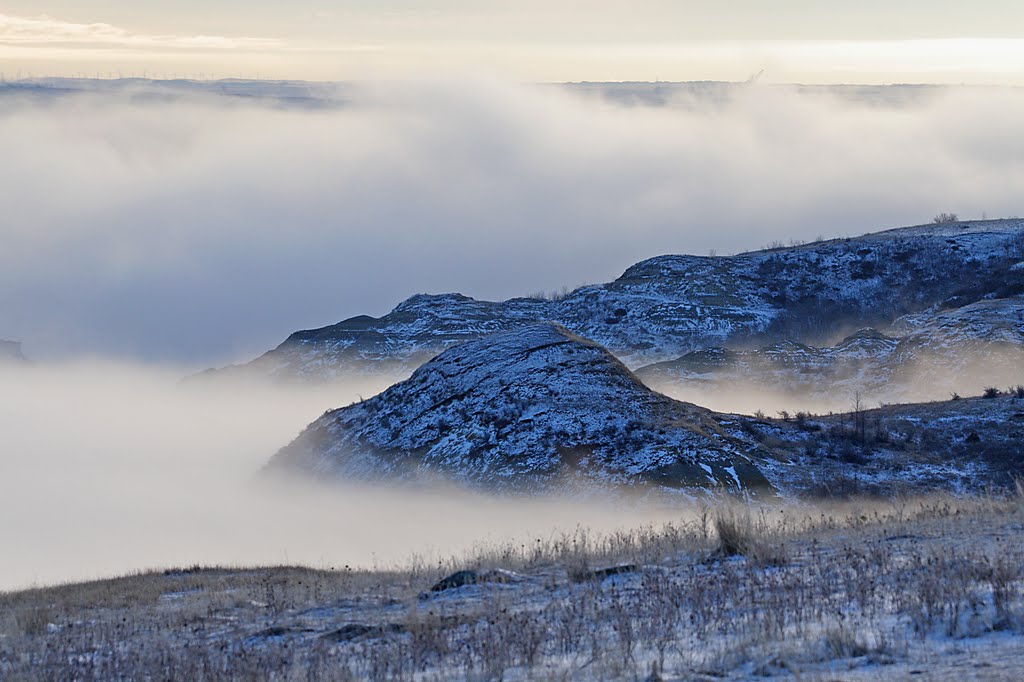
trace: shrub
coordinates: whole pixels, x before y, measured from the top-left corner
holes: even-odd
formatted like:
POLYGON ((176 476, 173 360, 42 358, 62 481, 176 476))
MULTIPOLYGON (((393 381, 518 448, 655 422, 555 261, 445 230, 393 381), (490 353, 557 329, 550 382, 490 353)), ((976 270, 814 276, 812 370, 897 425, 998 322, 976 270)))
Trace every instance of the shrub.
POLYGON ((1024 399, 1024 385, 1018 385, 1009 389, 1009 393, 1015 397, 1019 399, 1024 399))
POLYGON ((959 222, 958 214, 954 213, 949 213, 943 212, 936 215, 933 219, 933 223, 937 224, 954 223, 959 222))
POLYGON ((862 465, 866 464, 869 460, 865 453, 864 447, 857 447, 853 442, 847 441, 841 445, 838 453, 841 461, 849 464, 862 465))
POLYGON ((983 394, 983 398, 990 399, 1001 397, 1002 393, 998 388, 994 387, 985 387, 983 394))
POLYGON ((38 636, 46 633, 50 623, 52 622, 52 615, 51 610, 47 607, 37 607, 22 611, 17 615, 16 619, 23 634, 31 636, 38 636))
POLYGON ((740 515, 731 510, 718 513, 714 519, 714 525, 719 541, 718 552, 726 557, 743 556, 759 565, 780 565, 785 563, 786 555, 784 547, 771 545, 762 538, 754 521, 748 513, 740 515))
POLYGON ((813 416, 810 412, 802 411, 798 411, 795 415, 795 419, 798 426, 802 431, 812 432, 821 430, 821 425, 809 421, 813 416))
POLYGON ((746 555, 754 545, 754 530, 752 521, 749 515, 742 516, 732 512, 724 512, 716 515, 714 519, 714 525, 719 541, 719 550, 726 556, 746 555))

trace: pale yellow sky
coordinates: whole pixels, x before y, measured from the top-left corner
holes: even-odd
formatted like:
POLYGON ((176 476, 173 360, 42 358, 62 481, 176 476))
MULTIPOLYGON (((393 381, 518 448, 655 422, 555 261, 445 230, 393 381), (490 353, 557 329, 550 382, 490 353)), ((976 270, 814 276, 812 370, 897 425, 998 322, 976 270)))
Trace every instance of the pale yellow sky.
POLYGON ((357 79, 471 71, 535 81, 615 80, 742 80, 764 69, 766 80, 777 82, 901 82, 994 83, 1024 85, 1024 3, 1001 0, 982 0, 972 3, 912 0, 898 3, 793 0, 768 3, 751 0, 636 0, 630 3, 607 0, 522 0, 516 3, 459 0, 370 2, 366 0, 300 0, 291 3, 221 0, 137 3, 120 0, 42 2, 7 1, 0 5, 0 67, 5 77, 87 75, 119 75, 357 79))

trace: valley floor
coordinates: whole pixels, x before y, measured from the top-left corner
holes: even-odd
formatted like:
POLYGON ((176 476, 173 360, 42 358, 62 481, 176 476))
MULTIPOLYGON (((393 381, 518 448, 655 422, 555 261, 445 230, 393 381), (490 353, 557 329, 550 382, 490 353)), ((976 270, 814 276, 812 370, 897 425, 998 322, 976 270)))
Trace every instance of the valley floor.
POLYGON ((599 537, 584 531, 515 546, 481 547, 475 555, 437 565, 415 565, 393 572, 323 571, 291 567, 249 569, 201 568, 147 573, 117 579, 0 594, 0 679, 26 679, 330 679, 423 680, 618 679, 711 680, 774 677, 819 680, 922 679, 1020 679, 1024 660, 1024 502, 1019 496, 982 498, 934 497, 881 502, 862 500, 828 508, 791 505, 754 508, 736 505, 694 508, 678 524, 599 537))

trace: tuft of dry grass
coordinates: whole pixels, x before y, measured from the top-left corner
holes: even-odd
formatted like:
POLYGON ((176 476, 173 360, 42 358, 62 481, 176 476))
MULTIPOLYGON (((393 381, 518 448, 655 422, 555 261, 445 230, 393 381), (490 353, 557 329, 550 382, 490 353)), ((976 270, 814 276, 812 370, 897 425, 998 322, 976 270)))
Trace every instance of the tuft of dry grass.
POLYGON ((714 517, 713 525, 718 539, 718 545, 720 552, 726 556, 748 555, 752 551, 757 543, 754 525, 749 513, 737 513, 733 508, 719 513, 714 517))
POLYGON ((780 542, 772 542, 771 531, 768 523, 764 517, 756 522, 749 509, 740 510, 730 507, 714 515, 713 524, 718 541, 718 552, 725 557, 744 556, 761 566, 779 566, 786 562, 785 546, 780 542))
POLYGON ((46 634, 50 625, 54 619, 53 610, 45 604, 24 609, 18 612, 15 616, 16 622, 21 633, 27 636, 36 636, 46 634))

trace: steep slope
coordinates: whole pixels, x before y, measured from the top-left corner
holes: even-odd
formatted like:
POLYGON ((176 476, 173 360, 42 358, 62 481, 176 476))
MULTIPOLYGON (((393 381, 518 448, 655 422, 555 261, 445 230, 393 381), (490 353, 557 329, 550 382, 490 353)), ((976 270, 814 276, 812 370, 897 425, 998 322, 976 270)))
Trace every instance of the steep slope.
POLYGON ((788 342, 774 344, 755 350, 737 351, 715 348, 692 352, 677 359, 640 368, 636 374, 653 389, 671 392, 689 388, 741 390, 742 385, 770 387, 773 391, 798 395, 821 402, 836 396, 845 403, 857 392, 866 398, 888 402, 943 399, 956 392, 965 395, 978 392, 984 386, 1024 383, 1024 296, 982 300, 957 308, 919 313, 899 318, 889 331, 892 337, 871 329, 860 330, 838 344, 821 348, 788 342))
POLYGON ((292 334, 283 344, 247 365, 230 370, 281 379, 328 380, 353 373, 376 372, 407 373, 424 361, 460 341, 538 321, 552 320, 609 348, 631 368, 711 347, 762 344, 780 341, 819 344, 844 330, 888 325, 899 316, 923 311, 939 304, 964 305, 989 296, 1003 297, 1024 292, 1024 221, 1002 220, 912 227, 849 238, 723 257, 661 256, 636 264, 612 283, 582 287, 559 300, 515 299, 504 302, 483 302, 457 294, 415 295, 381 318, 359 316, 328 327, 292 334))
POLYGON ((446 351, 417 370, 411 378, 366 401, 326 413, 272 459, 270 468, 358 479, 408 479, 430 475, 497 489, 537 489, 585 479, 604 484, 651 484, 663 487, 762 493, 771 489, 750 458, 762 449, 740 435, 728 435, 711 412, 649 391, 605 349, 552 323, 538 323, 465 343, 446 351))

